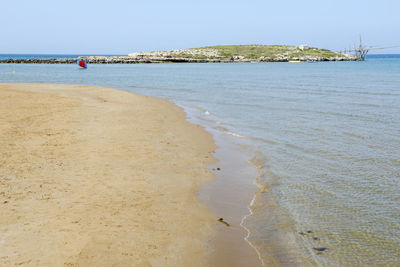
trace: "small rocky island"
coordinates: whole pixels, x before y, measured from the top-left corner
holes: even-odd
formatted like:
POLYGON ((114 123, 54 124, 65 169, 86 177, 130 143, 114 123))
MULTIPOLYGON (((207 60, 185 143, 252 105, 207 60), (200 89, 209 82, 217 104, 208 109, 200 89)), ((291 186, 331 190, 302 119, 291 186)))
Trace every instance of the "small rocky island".
MULTIPOLYGON (((230 45, 228 46, 211 46, 207 47, 177 50, 146 52, 138 52, 132 53, 127 56, 96 56, 78 57, 85 59, 88 64, 126 64, 149 63, 220 63, 243 62, 307 62, 336 61, 356 61, 364 59, 352 55, 335 52, 329 50, 310 47, 306 45, 296 46, 274 45, 230 45)), ((21 63, 44 64, 69 64, 76 63, 77 58, 37 58, 35 59, 11 59, 1 60, 0 63, 21 63)))

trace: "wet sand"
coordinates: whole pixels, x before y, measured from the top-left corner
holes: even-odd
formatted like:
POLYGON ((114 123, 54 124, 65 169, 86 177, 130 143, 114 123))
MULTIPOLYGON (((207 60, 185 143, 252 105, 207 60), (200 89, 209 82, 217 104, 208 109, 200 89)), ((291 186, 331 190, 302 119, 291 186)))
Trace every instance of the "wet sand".
POLYGON ((198 125, 188 123, 182 109, 173 104, 163 100, 100 87, 40 84, 0 84, 0 266, 203 266, 207 265, 208 240, 213 236, 217 219, 195 194, 204 183, 212 181, 215 177, 206 167, 215 161, 213 154, 215 146, 211 135, 198 125))
MULTIPOLYGON (((211 211, 216 214, 219 218, 223 218, 223 222, 218 222, 216 234, 210 242, 210 251, 209 256, 211 266, 226 267, 238 267, 242 266, 251 267, 262 267, 263 265, 256 250, 246 239, 249 233, 242 225, 242 220, 250 214, 249 206, 258 188, 253 182, 257 174, 257 169, 248 162, 251 158, 251 153, 244 147, 236 143, 234 138, 232 138, 223 133, 213 131, 215 143, 219 146, 214 155, 220 160, 208 167, 217 175, 216 181, 203 186, 199 193, 199 198, 210 207, 211 211)), ((272 257, 266 266, 279 266, 274 264, 272 257)))

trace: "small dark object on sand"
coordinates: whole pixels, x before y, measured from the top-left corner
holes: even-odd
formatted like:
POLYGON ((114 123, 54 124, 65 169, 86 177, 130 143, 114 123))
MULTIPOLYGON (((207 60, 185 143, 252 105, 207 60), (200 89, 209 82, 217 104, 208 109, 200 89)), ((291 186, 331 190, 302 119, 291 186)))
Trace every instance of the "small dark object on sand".
POLYGON ((219 218, 218 221, 224 224, 228 227, 230 226, 230 224, 226 222, 225 222, 223 218, 219 218))
POLYGON ((320 252, 327 250, 327 248, 325 247, 314 247, 313 249, 320 252))
POLYGON ((299 234, 304 236, 305 235, 307 234, 305 233, 301 231, 300 230, 299 234))
POLYGON ((321 238, 317 237, 313 237, 313 240, 319 240, 321 238))
POLYGON ((308 230, 307 233, 314 233, 310 230, 308 230))
POLYGON ((5 204, 9 202, 7 201, 2 202, 5 204))
POLYGON ((217 170, 220 171, 220 168, 218 166, 217 170))

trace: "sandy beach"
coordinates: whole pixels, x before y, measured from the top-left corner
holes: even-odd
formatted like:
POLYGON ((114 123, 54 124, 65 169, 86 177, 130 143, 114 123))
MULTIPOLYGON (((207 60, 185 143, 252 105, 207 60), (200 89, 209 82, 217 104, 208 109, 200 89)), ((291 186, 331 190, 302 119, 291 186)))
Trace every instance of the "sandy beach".
POLYGON ((203 184, 216 178, 206 167, 215 161, 213 154, 215 146, 211 135, 199 126, 187 122, 183 110, 168 101, 100 87, 45 84, 0 84, 0 266, 26 265, 33 266, 206 266, 207 241, 213 236, 217 219, 196 197, 196 193, 203 184))

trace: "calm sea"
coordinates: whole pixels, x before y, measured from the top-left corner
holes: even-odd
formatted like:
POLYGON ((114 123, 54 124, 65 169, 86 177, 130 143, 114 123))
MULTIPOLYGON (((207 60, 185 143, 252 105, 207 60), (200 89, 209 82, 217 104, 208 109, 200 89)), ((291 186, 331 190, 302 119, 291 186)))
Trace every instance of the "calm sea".
POLYGON ((253 215, 247 218, 244 225, 251 230, 250 240, 264 258, 272 254, 285 265, 290 266, 292 256, 299 253, 307 265, 328 266, 400 266, 400 56, 396 55, 369 56, 365 62, 276 63, 107 65, 90 65, 88 69, 80 69, 75 65, 34 65, 0 64, 0 82, 68 83, 105 86, 168 99, 186 108, 198 108, 203 110, 202 119, 213 122, 216 130, 223 131, 245 141, 254 152, 253 162, 259 170, 258 185, 262 190, 256 197, 252 207, 253 215))

